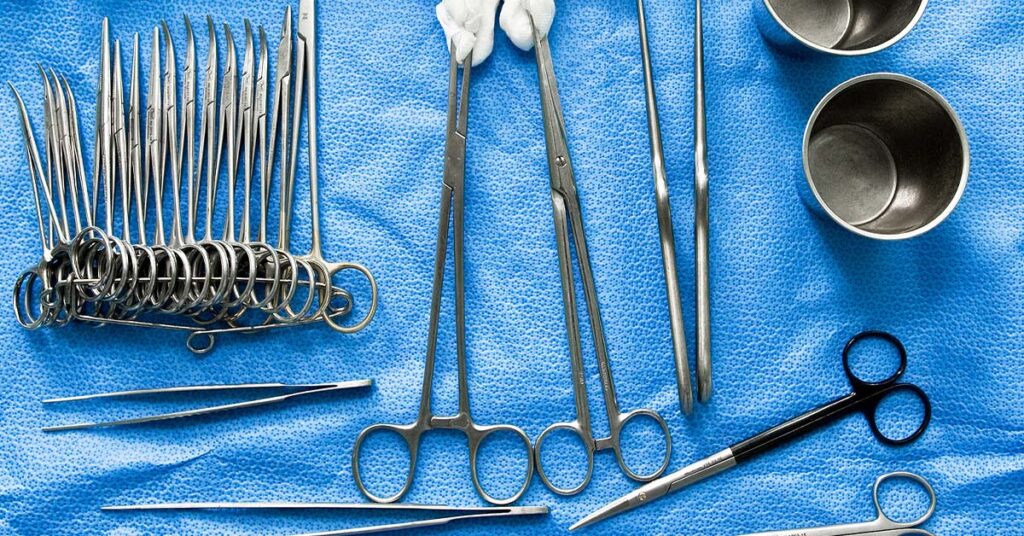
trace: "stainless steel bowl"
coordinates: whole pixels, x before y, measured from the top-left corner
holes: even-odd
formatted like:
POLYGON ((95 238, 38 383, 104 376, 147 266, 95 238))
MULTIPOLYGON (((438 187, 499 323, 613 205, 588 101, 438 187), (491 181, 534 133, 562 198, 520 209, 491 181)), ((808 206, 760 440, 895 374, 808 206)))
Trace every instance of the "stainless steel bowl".
POLYGON ((924 13, 928 0, 754 0, 755 16, 759 30, 767 41, 786 50, 794 52, 813 50, 835 55, 850 56, 869 54, 891 46, 909 33, 924 13))
POLYGON ((806 178, 805 200, 844 228, 863 236, 883 240, 905 239, 925 233, 939 224, 953 211, 962 196, 968 180, 970 156, 966 133, 954 110, 940 94, 920 81, 899 74, 877 73, 857 77, 838 86, 822 99, 813 112, 806 127, 803 144, 803 162, 806 178))

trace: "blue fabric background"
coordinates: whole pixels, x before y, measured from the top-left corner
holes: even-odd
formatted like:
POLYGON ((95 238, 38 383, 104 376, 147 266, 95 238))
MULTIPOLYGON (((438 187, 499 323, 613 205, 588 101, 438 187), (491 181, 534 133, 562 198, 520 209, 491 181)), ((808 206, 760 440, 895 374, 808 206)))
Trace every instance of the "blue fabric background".
MULTIPOLYGON (((667 417, 674 436, 673 469, 849 390, 838 359, 846 338, 865 328, 889 329, 903 340, 911 357, 907 378, 929 392, 935 409, 932 427, 914 446, 894 450, 878 444, 859 415, 725 475, 597 527, 596 533, 727 534, 872 519, 869 485, 882 472, 910 469, 931 479, 940 500, 928 529, 938 534, 1023 534, 1024 486, 1024 167, 1024 10, 1018 0, 933 1, 920 24, 903 42, 877 55, 852 59, 783 57, 765 44, 755 29, 749 0, 706 0, 706 27, 711 186, 715 399, 688 420, 678 413, 647 141, 635 6, 627 0, 560 0, 552 44, 621 407, 653 407, 667 417), (863 240, 809 214, 797 196, 803 126, 817 100, 841 81, 872 71, 894 71, 917 77, 942 93, 959 113, 971 140, 971 180, 959 207, 939 229, 912 241, 885 243, 863 240)), ((205 500, 363 501, 350 474, 351 446, 359 429, 376 422, 410 422, 417 412, 426 335, 442 161, 448 59, 430 1, 343 0, 319 6, 320 166, 327 257, 367 263, 381 282, 381 308, 370 329, 351 337, 318 326, 249 337, 223 337, 214 353, 200 359, 185 350, 180 334, 112 327, 23 332, 8 312, 0 325, 0 532, 11 534, 284 534, 400 519, 366 515, 102 514, 100 505, 152 501, 205 500), (260 381, 317 382, 366 377, 377 381, 371 392, 329 396, 218 417, 124 429, 44 435, 43 425, 178 407, 189 400, 42 407, 45 397, 146 387, 260 381)), ((571 419, 573 410, 534 57, 513 47, 499 32, 493 57, 474 73, 467 168, 467 287, 469 372, 474 415, 480 423, 518 423, 534 438, 551 422, 571 419)), ((205 14, 232 25, 239 43, 244 15, 265 26, 275 47, 284 2, 146 1, 118 4, 95 1, 1 2, 0 71, 23 91, 38 131, 41 127, 41 90, 35 62, 65 72, 78 95, 87 161, 91 158, 100 18, 109 15, 114 38, 143 33, 143 71, 148 71, 148 32, 161 18, 170 20, 183 59, 183 11, 196 23, 200 65, 205 61, 205 14)), ((650 0, 648 11, 692 346, 692 1, 650 0)), ((0 97, 0 225, 9 244, 0 262, 4 284, 37 259, 38 243, 14 98, 0 97)), ((521 503, 551 505, 550 518, 449 527, 476 534, 556 532, 633 486, 607 453, 596 456, 593 482, 579 497, 558 498, 536 480, 521 503)), ((425 437, 410 502, 482 504, 470 484, 466 443, 460 434, 437 432, 425 437)), ((456 380, 450 292, 446 292, 435 393, 436 410, 454 413, 456 380)), ((374 441, 379 450, 365 462, 369 480, 394 490, 402 451, 386 441, 374 441)), ((589 336, 585 338, 593 417, 599 432, 607 431, 589 336)), ((298 204, 297 237, 308 233, 308 205, 298 204)), ((582 462, 567 456, 550 462, 563 475, 582 462)), ((501 475, 505 457, 490 460, 490 476, 501 475)))

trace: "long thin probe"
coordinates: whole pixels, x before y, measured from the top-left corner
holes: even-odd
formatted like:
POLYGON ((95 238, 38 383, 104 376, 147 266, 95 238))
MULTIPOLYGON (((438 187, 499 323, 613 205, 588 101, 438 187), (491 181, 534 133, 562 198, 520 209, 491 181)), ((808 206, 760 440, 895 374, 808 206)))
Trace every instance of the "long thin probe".
POLYGON ((697 303, 696 320, 696 340, 698 397, 701 402, 708 402, 712 394, 711 325, 710 300, 709 225, 708 178, 703 48, 703 30, 701 6, 701 0, 696 0, 695 55, 695 129, 694 157, 695 167, 694 183, 695 205, 695 241, 696 299, 697 303))
POLYGON ((637 0, 638 15, 649 126, 649 131, 659 228, 668 303, 678 391, 681 411, 686 415, 692 414, 693 397, 686 341, 685 327, 678 276, 672 216, 659 118, 648 39, 645 13, 643 0, 637 0))

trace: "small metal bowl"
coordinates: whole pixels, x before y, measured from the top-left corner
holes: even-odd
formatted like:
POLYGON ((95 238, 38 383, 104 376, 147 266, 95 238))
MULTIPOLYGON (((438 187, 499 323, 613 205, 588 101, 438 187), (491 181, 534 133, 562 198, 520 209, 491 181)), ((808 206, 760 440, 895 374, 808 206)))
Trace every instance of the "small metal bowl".
POLYGON ((929 0, 754 0, 755 16, 759 30, 767 41, 787 51, 796 52, 811 50, 842 56, 853 56, 869 54, 889 47, 907 35, 920 19, 929 0))
POLYGON ((969 175, 970 153, 966 133, 956 113, 941 95, 920 81, 899 74, 877 73, 857 77, 841 84, 825 96, 813 112, 806 127, 803 144, 803 163, 807 181, 804 198, 810 208, 816 208, 843 227, 861 236, 884 240, 905 239, 925 233, 938 225, 952 212, 963 195, 969 175))

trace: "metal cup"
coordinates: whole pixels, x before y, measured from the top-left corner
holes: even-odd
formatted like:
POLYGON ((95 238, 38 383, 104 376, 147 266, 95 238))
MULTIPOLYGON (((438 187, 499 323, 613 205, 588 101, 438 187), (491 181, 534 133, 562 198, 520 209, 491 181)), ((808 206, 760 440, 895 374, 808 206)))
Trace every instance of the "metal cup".
POLYGON ((963 126, 948 102, 932 88, 910 77, 889 73, 876 73, 857 77, 841 84, 824 97, 814 110, 806 127, 803 144, 803 163, 807 181, 803 192, 806 205, 854 233, 874 239, 889 240, 905 239, 925 233, 939 224, 953 211, 963 194, 969 174, 969 145, 963 126))
POLYGON ((767 41, 785 50, 797 53, 810 49, 831 54, 845 56, 864 55, 887 48, 901 39, 914 27, 923 14, 929 0, 754 0, 755 19, 762 34, 767 41))

